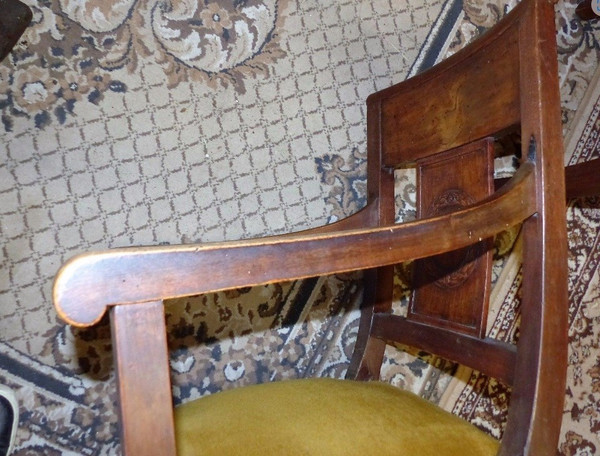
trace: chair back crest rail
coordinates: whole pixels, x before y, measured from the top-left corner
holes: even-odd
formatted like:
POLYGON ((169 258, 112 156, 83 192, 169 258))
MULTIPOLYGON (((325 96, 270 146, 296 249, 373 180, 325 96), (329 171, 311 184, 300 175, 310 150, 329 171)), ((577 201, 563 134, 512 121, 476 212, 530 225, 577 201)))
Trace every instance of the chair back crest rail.
POLYGON ((80 255, 63 265, 54 284, 54 302, 60 316, 71 325, 86 326, 96 324, 106 313, 110 313, 119 387, 124 454, 175 454, 163 299, 356 270, 365 270, 364 301, 355 352, 347 377, 362 379, 377 379, 385 346, 391 342, 413 345, 494 376, 513 388, 509 418, 499 454, 505 456, 555 454, 562 413, 566 369, 567 305, 565 193, 553 5, 545 0, 523 0, 506 18, 476 42, 425 73, 368 97, 367 106, 367 207, 346 220, 322 228, 284 236, 233 242, 121 249, 80 255), (485 320, 488 309, 492 236, 521 223, 524 248, 520 338, 517 346, 487 338, 485 320), (418 168, 418 220, 400 224, 394 223, 394 169, 409 164, 418 168), (517 128, 523 141, 522 161, 514 177, 495 192, 493 174, 494 140, 517 128), (393 265, 413 259, 420 278, 407 318, 391 315, 393 265), (134 419, 138 410, 151 407, 150 420, 134 419), (154 446, 159 435, 162 447, 154 446))

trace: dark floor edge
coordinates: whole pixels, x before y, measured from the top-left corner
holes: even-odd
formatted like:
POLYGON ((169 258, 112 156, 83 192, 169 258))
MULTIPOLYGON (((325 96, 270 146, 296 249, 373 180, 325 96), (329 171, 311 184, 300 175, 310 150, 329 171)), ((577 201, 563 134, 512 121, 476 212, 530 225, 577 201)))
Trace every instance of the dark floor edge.
POLYGON ((49 366, 44 365, 32 358, 19 352, 3 343, 0 347, 0 375, 4 372, 22 379, 38 388, 49 392, 73 402, 82 403, 84 391, 83 385, 78 381, 74 383, 68 380, 64 374, 49 366), (64 381, 56 377, 65 377, 64 381), (49 370, 53 373, 43 371, 49 370))
POLYGON ((437 62, 440 53, 445 47, 444 45, 450 36, 460 15, 463 10, 463 0, 446 0, 441 12, 429 33, 418 55, 410 69, 407 77, 411 77, 431 67, 437 62))

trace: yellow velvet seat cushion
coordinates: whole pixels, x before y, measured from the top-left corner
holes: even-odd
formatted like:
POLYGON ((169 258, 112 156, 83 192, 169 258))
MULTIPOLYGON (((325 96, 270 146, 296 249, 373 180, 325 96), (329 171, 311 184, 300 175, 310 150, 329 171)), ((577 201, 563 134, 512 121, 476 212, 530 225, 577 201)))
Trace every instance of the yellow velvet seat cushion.
POLYGON ((309 379, 277 382, 235 389, 196 400, 176 408, 175 415, 178 456, 203 455, 233 455, 282 456, 308 455, 323 456, 348 455, 482 456, 495 455, 500 443, 468 423, 444 411, 413 394, 383 383, 325 379, 309 379))

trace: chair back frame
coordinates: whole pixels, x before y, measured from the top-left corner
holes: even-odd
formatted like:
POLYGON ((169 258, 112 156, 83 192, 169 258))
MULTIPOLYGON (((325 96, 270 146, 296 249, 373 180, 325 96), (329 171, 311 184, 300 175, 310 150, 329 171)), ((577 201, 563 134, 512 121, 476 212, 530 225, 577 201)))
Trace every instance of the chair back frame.
POLYGON ((425 73, 375 94, 368 99, 368 203, 377 206, 379 226, 386 226, 394 221, 394 192, 393 169, 408 163, 416 163, 449 149, 471 144, 487 136, 501 137, 518 126, 523 144, 521 165, 534 164, 536 210, 523 224, 522 233, 524 245, 520 337, 517 348, 494 340, 456 333, 432 321, 411 321, 391 314, 393 268, 389 266, 369 272, 366 278, 366 300, 362 311, 357 350, 347 377, 362 379, 378 379, 384 350, 387 343, 402 343, 419 346, 497 377, 512 386, 511 408, 499 455, 536 455, 555 454, 562 416, 562 399, 565 393, 567 332, 567 286, 565 200, 562 137, 553 2, 545 0, 524 0, 498 24, 483 37, 425 73), (501 362, 505 368, 497 369, 501 362))

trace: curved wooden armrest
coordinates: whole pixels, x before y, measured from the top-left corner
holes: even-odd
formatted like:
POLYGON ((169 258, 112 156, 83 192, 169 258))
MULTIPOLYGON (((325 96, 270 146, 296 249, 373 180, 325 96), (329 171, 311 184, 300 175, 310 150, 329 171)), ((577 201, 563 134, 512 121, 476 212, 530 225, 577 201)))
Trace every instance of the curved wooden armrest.
POLYGON ((57 276, 54 286, 54 302, 60 316, 69 323, 78 326, 89 326, 99 321, 109 306, 161 300, 229 289, 384 266, 433 255, 470 245, 521 222, 535 212, 534 167, 533 163, 525 163, 508 184, 490 197, 477 204, 446 215, 390 226, 315 234, 304 234, 222 243, 116 249, 111 251, 85 254, 75 257, 64 265, 57 276))

